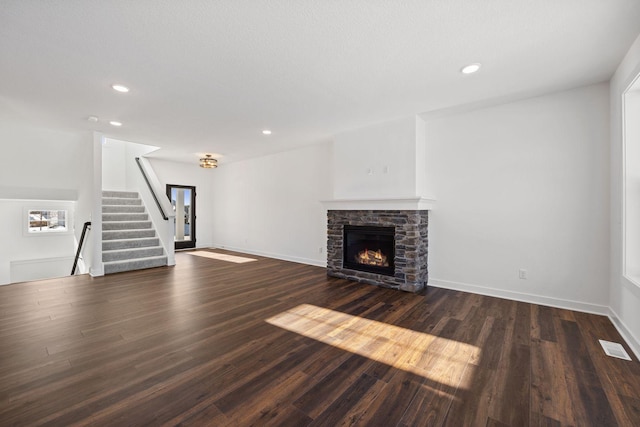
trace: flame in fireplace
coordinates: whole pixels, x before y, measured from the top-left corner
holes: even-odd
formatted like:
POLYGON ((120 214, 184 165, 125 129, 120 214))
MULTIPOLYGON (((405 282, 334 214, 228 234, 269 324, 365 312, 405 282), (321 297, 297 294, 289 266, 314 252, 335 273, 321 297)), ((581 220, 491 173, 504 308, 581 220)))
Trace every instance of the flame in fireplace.
POLYGON ((356 254, 355 261, 360 264, 375 266, 384 267, 389 267, 389 264, 387 260, 387 256, 382 253, 380 249, 376 251, 366 249, 356 254))

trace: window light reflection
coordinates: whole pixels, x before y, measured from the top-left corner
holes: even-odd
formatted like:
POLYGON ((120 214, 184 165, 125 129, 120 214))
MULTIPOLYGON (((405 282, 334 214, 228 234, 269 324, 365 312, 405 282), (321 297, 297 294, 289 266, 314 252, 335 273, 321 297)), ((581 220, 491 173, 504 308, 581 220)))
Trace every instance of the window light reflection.
POLYGON ((185 253, 192 255, 208 258, 225 261, 236 263, 245 263, 255 261, 258 259, 236 256, 214 252, 204 251, 191 251, 185 253))
POLYGON ((421 376, 452 387, 467 387, 460 383, 464 370, 471 358, 479 356, 479 348, 469 344, 432 335, 308 304, 303 304, 265 320, 270 324, 324 343, 421 376))

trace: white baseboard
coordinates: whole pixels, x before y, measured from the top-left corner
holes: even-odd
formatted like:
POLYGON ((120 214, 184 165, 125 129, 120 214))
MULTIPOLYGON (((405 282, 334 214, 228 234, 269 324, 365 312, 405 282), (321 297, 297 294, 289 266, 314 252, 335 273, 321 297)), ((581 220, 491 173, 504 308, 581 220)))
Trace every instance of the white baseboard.
POLYGON ((73 264, 74 256, 64 256, 62 257, 56 257, 9 261, 10 283, 14 283, 41 280, 52 278, 56 278, 68 276, 73 264))
POLYGON ((637 359, 640 360, 640 340, 636 337, 634 335, 628 327, 622 322, 617 314, 613 309, 609 308, 608 316, 615 327, 634 353, 637 359))
POLYGON ((429 279, 428 286, 450 289, 513 300, 565 309, 607 316, 636 356, 640 361, 640 340, 634 336, 630 329, 621 321, 619 317, 611 308, 606 306, 569 300, 565 300, 530 294, 491 288, 482 286, 436 279, 429 279))
POLYGON ((505 290, 470 284, 429 278, 427 286, 430 286, 443 288, 502 298, 512 300, 578 311, 595 314, 609 316, 609 307, 595 304, 554 298, 538 295, 505 290))
POLYGON ((100 277, 105 275, 104 272, 104 267, 102 263, 100 263, 100 265, 94 268, 95 267, 93 267, 89 269, 89 273, 91 277, 100 277))
POLYGON ((203 249, 210 248, 214 247, 214 244, 210 242, 197 242, 196 247, 196 249, 203 249))
POLYGON ((237 247, 225 245, 218 244, 214 244, 209 247, 214 248, 218 248, 232 251, 261 256, 287 261, 310 265, 321 267, 326 267, 326 259, 320 260, 311 259, 267 252, 251 250, 251 249, 237 247))

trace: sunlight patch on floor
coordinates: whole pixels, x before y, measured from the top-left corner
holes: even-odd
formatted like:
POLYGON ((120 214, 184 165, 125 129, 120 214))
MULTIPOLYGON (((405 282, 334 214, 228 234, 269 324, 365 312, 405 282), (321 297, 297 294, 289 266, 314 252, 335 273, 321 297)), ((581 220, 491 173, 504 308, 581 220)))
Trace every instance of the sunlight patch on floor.
POLYGON ((236 256, 206 251, 192 251, 184 253, 197 256, 208 258, 236 263, 245 263, 254 261, 258 261, 256 259, 236 256))
POLYGON ((477 355, 479 350, 476 346, 352 315, 308 304, 303 304, 265 320, 270 324, 304 336, 403 370, 408 371, 452 388, 465 387, 460 382, 464 371, 472 355, 477 355))

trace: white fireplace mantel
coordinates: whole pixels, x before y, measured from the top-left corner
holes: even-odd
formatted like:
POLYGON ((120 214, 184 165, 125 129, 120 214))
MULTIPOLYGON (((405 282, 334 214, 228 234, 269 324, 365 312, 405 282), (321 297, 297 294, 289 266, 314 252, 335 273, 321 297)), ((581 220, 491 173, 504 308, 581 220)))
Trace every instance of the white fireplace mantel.
POLYGON ((413 198, 396 198, 374 199, 339 199, 325 200, 321 202, 327 210, 432 210, 435 204, 435 200, 421 197, 413 198))

